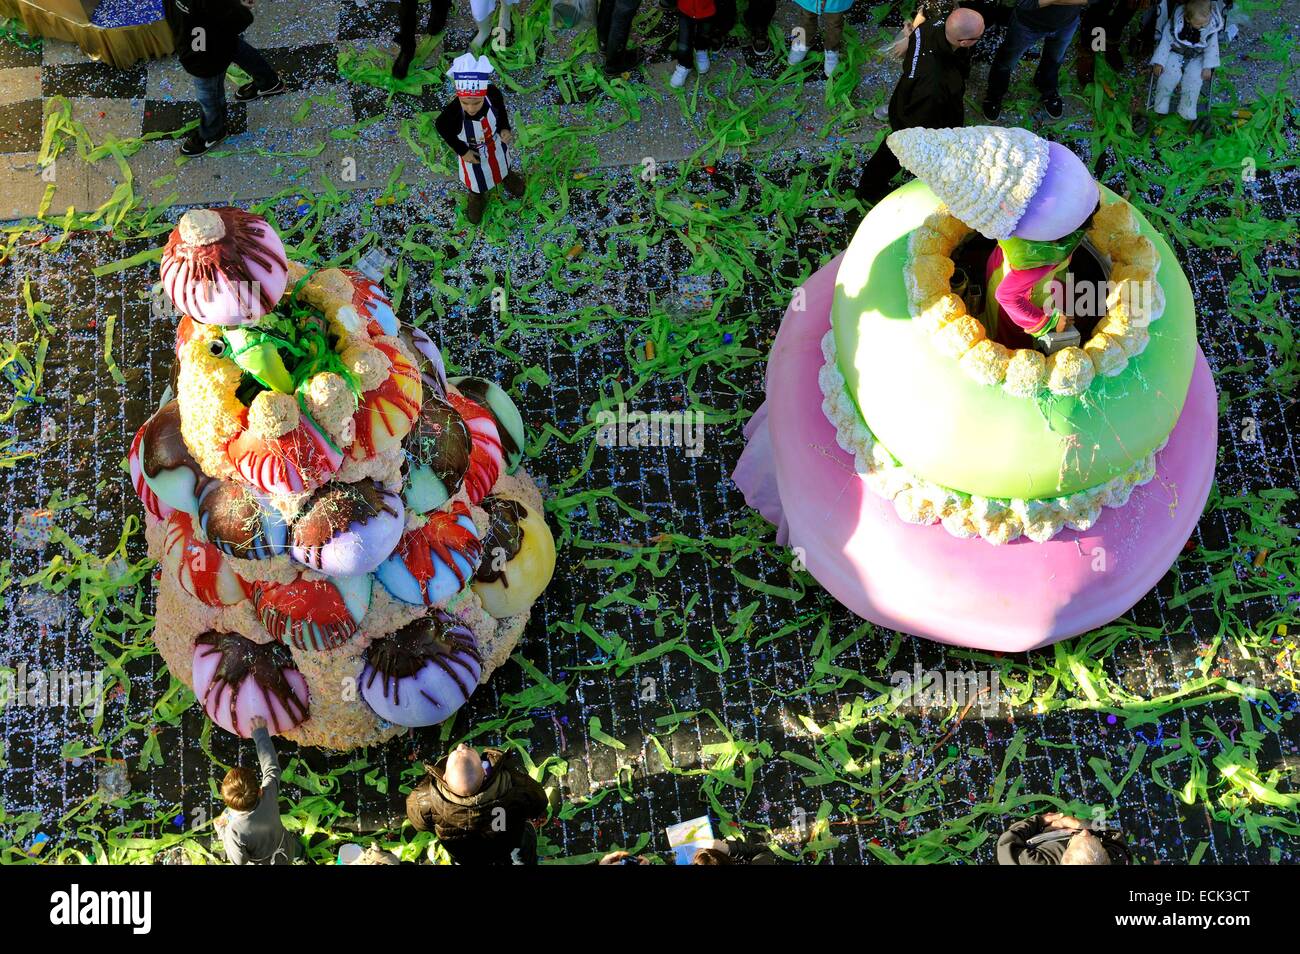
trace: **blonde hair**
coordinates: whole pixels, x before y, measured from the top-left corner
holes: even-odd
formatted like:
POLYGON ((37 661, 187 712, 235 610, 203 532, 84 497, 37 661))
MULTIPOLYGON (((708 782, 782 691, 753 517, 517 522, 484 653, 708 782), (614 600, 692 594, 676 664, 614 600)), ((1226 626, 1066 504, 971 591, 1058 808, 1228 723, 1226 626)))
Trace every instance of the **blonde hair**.
POLYGON ((1188 0, 1185 9, 1188 16, 1195 15, 1199 18, 1208 20, 1212 14, 1213 8, 1212 0, 1188 0))

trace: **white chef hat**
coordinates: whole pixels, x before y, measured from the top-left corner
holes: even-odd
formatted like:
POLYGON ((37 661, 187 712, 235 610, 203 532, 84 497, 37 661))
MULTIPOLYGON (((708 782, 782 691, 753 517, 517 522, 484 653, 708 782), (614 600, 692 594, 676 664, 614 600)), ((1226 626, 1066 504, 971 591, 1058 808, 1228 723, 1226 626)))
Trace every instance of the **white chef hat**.
POLYGON ((485 95, 494 69, 487 57, 467 52, 456 58, 446 74, 452 78, 457 96, 468 97, 480 97, 485 95))

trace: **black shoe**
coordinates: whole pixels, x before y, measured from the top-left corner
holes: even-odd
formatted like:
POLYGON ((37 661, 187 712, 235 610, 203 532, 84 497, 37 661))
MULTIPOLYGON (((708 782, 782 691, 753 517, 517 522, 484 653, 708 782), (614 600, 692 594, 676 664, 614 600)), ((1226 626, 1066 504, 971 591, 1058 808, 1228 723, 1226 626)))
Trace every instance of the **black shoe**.
POLYGON ((194 129, 182 140, 180 151, 183 156, 194 157, 202 155, 224 140, 228 134, 224 131, 218 134, 216 138, 210 140, 205 138, 198 129, 194 129))
POLYGON ((1049 116, 1054 119, 1058 119, 1062 117, 1064 109, 1064 104, 1062 98, 1057 94, 1042 98, 1042 105, 1049 116))
POLYGON ((288 91, 282 79, 278 78, 271 87, 260 87, 256 81, 245 84, 236 89, 234 96, 235 102, 247 102, 258 99, 282 94, 288 91))
POLYGON ((392 69, 392 73, 393 77, 400 80, 407 77, 414 55, 414 50, 405 48, 400 50, 398 55, 393 64, 392 69))
POLYGON ((755 55, 762 56, 769 54, 773 48, 770 39, 766 36, 754 38, 749 46, 755 55))
POLYGON ((986 101, 982 104, 982 112, 986 121, 991 122, 996 122, 1000 115, 1002 107, 1001 102, 986 101))
POLYGON ((607 61, 604 68, 605 75, 611 78, 619 76, 636 68, 641 63, 642 59, 640 51, 636 49, 628 49, 617 59, 612 62, 607 61))

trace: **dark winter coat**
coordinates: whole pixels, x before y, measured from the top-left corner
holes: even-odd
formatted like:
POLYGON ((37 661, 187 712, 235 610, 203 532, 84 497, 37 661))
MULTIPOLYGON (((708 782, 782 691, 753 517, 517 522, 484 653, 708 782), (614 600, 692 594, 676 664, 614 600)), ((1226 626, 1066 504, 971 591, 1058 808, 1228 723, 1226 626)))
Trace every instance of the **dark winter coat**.
POLYGON ((407 797, 407 817, 418 831, 432 831, 457 865, 536 864, 535 834, 530 821, 545 815, 548 801, 544 789, 500 750, 487 749, 481 754, 491 767, 481 792, 469 797, 458 796, 448 790, 444 782, 445 759, 434 766, 425 765, 430 775, 407 797))
POLYGON ((233 61, 240 36, 252 23, 254 18, 251 10, 238 0, 164 0, 164 13, 173 34, 176 52, 183 68, 191 75, 206 78, 224 75, 233 61))

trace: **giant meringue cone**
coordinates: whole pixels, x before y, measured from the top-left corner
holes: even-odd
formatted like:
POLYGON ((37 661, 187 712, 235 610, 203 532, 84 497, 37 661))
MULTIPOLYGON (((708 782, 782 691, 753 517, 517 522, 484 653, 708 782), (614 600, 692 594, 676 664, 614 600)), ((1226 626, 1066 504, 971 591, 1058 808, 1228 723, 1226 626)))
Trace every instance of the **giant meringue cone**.
POLYGON ((894 131, 886 141, 903 167, 925 182, 956 218, 990 239, 1005 239, 1011 235, 1043 179, 1049 163, 1049 142, 1025 129, 1013 127, 977 126, 958 128, 931 129, 916 127, 894 131))

